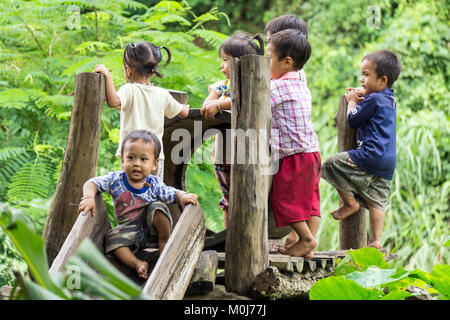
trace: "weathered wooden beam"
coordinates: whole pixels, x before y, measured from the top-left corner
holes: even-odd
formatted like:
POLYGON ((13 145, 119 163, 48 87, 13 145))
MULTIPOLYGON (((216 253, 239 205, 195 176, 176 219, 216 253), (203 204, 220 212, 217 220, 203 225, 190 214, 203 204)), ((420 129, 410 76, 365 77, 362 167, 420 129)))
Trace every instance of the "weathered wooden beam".
POLYGON ((227 291, 236 292, 244 296, 249 291, 256 276, 268 266, 268 246, 267 213, 269 186, 267 173, 262 172, 269 166, 269 144, 271 113, 270 106, 270 91, 269 58, 262 56, 250 55, 231 60, 231 95, 232 99, 231 114, 232 119, 231 128, 235 133, 232 137, 232 148, 231 180, 229 202, 229 213, 230 219, 226 239, 225 286, 227 291), (252 131, 257 134, 255 138, 251 137, 252 131))
MULTIPOLYGON (((340 249, 357 249, 367 245, 366 224, 366 214, 367 210, 361 207, 359 211, 340 221, 340 249)), ((347 108, 347 102, 345 96, 341 96, 338 110, 334 118, 336 124, 338 137, 338 152, 342 152, 357 148, 356 141, 356 136, 357 130, 350 128, 348 123, 347 108)))
POLYGON ((298 273, 296 272, 287 274, 281 273, 276 267, 270 266, 255 278, 252 294, 258 298, 262 297, 276 299, 308 298, 309 291, 316 282, 321 279, 332 275, 332 271, 325 269, 321 269, 305 274, 298 273))
POLYGON ((101 117, 102 109, 105 99, 105 91, 104 76, 97 73, 82 73, 75 76, 75 86, 74 101, 67 143, 60 173, 57 185, 50 208, 43 234, 49 265, 57 255, 78 216, 78 207, 70 205, 71 203, 78 204, 82 195, 82 187, 85 181, 96 175, 99 140, 100 142, 101 117))
POLYGON ((186 291, 185 295, 188 296, 203 294, 205 294, 208 292, 213 291, 215 282, 218 265, 218 256, 216 251, 212 250, 208 250, 202 252, 189 285, 186 291))
POLYGON ((87 215, 79 215, 75 223, 64 242, 58 254, 53 261, 49 271, 55 272, 62 271, 64 266, 69 259, 76 251, 82 240, 88 237, 95 243, 101 252, 103 252, 103 240, 106 233, 111 227, 107 214, 104 202, 101 194, 98 192, 95 198, 96 209, 96 213, 93 217, 90 211, 87 215))
POLYGON ((191 279, 204 245, 205 225, 205 219, 202 211, 200 205, 187 205, 184 210, 169 239, 161 255, 144 287, 143 292, 156 300, 181 300, 183 297, 191 279))

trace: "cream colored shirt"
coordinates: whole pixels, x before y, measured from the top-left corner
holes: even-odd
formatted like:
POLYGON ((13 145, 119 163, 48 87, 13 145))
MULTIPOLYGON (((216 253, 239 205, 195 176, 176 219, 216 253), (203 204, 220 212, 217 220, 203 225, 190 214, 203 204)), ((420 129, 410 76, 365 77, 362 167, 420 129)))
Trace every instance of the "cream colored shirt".
POLYGON ((161 150, 160 159, 163 160, 164 158, 162 139, 164 131, 164 117, 172 118, 179 114, 183 107, 170 94, 167 90, 159 87, 137 83, 127 83, 121 87, 117 93, 121 103, 120 116, 120 134, 119 145, 115 156, 120 156, 122 142, 125 136, 131 131, 144 129, 152 132, 160 139, 161 145, 161 150))

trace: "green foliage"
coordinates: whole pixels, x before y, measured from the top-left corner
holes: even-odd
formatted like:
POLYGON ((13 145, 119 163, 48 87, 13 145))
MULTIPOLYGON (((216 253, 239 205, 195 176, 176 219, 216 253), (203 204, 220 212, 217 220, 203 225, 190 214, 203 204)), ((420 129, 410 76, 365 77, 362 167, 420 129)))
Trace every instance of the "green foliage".
MULTIPOLYGON (((42 233, 46 211, 55 188, 66 144, 73 101, 74 74, 92 70, 96 64, 103 63, 110 69, 117 88, 124 84, 122 60, 123 49, 127 43, 144 40, 169 47, 172 53, 172 62, 160 71, 165 78, 153 79, 155 84, 166 88, 188 91, 191 107, 199 107, 207 94, 207 86, 222 77, 217 49, 226 36, 239 29, 252 33, 263 32, 265 23, 277 15, 291 13, 301 16, 308 24, 312 55, 305 68, 313 103, 312 119, 319 137, 322 160, 337 152, 337 139, 333 119, 341 96, 346 87, 358 85, 360 60, 366 54, 376 49, 387 48, 398 54, 403 66, 399 80, 394 85, 398 106, 397 142, 398 160, 387 208, 382 239, 383 248, 398 254, 397 263, 409 269, 421 268, 431 273, 434 265, 449 261, 449 251, 442 246, 448 240, 450 175, 449 124, 448 22, 449 2, 440 0, 386 0, 375 3, 365 0, 324 1, 263 0, 226 2, 222 0, 159 1, 155 0, 140 1, 116 0, 110 1, 18 0, 14 1, 0 0, 0 202, 7 202, 21 208, 32 220, 38 232, 42 233)), ((219 231, 223 229, 222 213, 217 204, 221 196, 212 165, 206 163, 190 164, 187 170, 187 190, 198 193, 209 229, 219 231)), ((114 155, 118 144, 119 112, 105 107, 102 114, 102 127, 97 174, 104 174, 112 170, 120 170, 120 162, 114 155)), ((320 181, 322 221, 317 236, 320 250, 338 249, 339 225, 328 215, 338 204, 337 192, 328 183, 320 181)), ((23 266, 23 262, 8 242, 0 241, 0 266, 23 266)), ((105 196, 108 212, 114 226, 114 214, 110 199, 105 196)), ((13 279, 9 267, 0 268, 0 274, 10 274, 5 279, 13 279)), ((209 147, 206 143, 202 152, 209 157, 209 147)))
POLYGON ((448 299, 450 291, 450 265, 436 265, 431 274, 418 269, 411 271, 407 271, 401 267, 393 267, 383 259, 383 254, 376 249, 367 247, 356 250, 351 250, 347 252, 347 256, 340 262, 336 268, 333 276, 318 281, 311 289, 309 294, 310 300, 403 300, 415 295, 406 290, 411 286, 423 289, 430 295, 435 298, 444 299, 448 299))
POLYGON ((24 274, 18 275, 21 290, 18 295, 18 299, 45 300, 79 300, 92 299, 92 297, 115 300, 148 299, 141 291, 139 287, 116 269, 96 247, 90 239, 84 240, 80 245, 75 255, 70 258, 65 268, 65 273, 52 273, 48 271, 49 268, 43 239, 33 231, 33 226, 29 219, 20 212, 12 212, 8 206, 1 206, 0 211, 0 227, 14 244, 21 256, 25 260, 32 277, 24 274))

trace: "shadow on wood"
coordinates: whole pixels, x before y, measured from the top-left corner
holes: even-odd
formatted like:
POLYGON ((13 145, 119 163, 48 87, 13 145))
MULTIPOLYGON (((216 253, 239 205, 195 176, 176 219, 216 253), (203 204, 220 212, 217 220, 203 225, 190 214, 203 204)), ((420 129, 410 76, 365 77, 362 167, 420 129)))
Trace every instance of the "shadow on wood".
POLYGON ((187 205, 184 210, 167 243, 147 282, 144 287, 143 292, 149 295, 152 299, 161 300, 181 300, 183 297, 193 274, 199 258, 204 246, 205 220, 200 205, 187 205))

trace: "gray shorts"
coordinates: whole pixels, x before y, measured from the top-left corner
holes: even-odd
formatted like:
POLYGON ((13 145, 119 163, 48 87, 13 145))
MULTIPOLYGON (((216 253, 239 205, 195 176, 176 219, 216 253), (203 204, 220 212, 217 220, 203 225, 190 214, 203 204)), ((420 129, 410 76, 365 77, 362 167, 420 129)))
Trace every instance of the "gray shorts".
POLYGON ((111 252, 121 247, 130 247, 131 253, 136 254, 139 249, 144 248, 154 248, 158 247, 158 235, 153 223, 153 218, 156 210, 161 210, 168 218, 172 229, 173 222, 169 210, 166 204, 159 201, 157 201, 147 206, 142 213, 137 218, 122 224, 110 230, 105 234, 105 253, 112 257, 111 252))
POLYGON ((368 173, 357 166, 350 157, 347 152, 341 152, 326 159, 322 165, 322 172, 321 177, 335 187, 340 193, 347 195, 352 196, 359 202, 361 206, 367 208, 371 206, 383 211, 384 213, 391 185, 391 181, 368 173))

